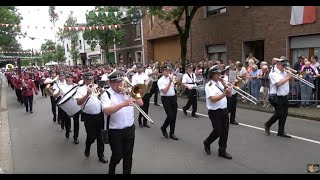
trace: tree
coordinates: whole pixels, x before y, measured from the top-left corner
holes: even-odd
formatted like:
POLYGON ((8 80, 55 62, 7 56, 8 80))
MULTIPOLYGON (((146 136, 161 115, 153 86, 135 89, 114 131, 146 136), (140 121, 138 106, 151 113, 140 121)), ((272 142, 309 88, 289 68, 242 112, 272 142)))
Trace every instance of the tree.
MULTIPOLYGON (((79 49, 79 35, 77 31, 69 30, 71 31, 63 29, 62 31, 58 32, 58 35, 61 41, 64 42, 65 37, 66 38, 70 40, 71 40, 71 55, 73 62, 74 65, 77 64, 77 60, 80 58, 79 49)), ((71 11, 68 18, 65 23, 65 26, 68 27, 73 27, 77 25, 77 20, 74 16, 73 18, 73 12, 71 11)))
MULTIPOLYGON (((17 35, 21 34, 20 32, 20 28, 17 26, 0 26, 0 49, 3 50, 9 50, 9 46, 10 47, 17 42, 15 38, 17 35)), ((16 8, 13 6, 1 6, 0 9, 0 22, 7 24, 13 24, 15 25, 20 24, 21 19, 22 21, 22 16, 18 13, 16 8)))
MULTIPOLYGON (((49 62, 52 61, 57 60, 56 57, 56 56, 55 52, 43 52, 42 55, 42 59, 44 64, 49 62)), ((54 50, 55 50, 55 44, 52 40, 48 40, 43 44, 41 46, 41 50, 45 51, 54 50)))
POLYGON ((65 57, 65 50, 63 46, 59 44, 58 43, 56 50, 55 55, 56 53, 56 58, 58 62, 65 63, 66 58, 65 57))
POLYGON ((150 14, 154 15, 159 17, 159 19, 164 20, 168 22, 172 22, 175 26, 179 34, 180 43, 181 49, 181 59, 182 63, 183 71, 185 71, 186 61, 187 47, 187 43, 189 36, 190 28, 192 20, 194 16, 197 11, 201 6, 176 6, 170 9, 163 9, 163 6, 148 6, 146 10, 148 10, 150 14), (183 23, 181 23, 184 17, 183 25, 180 25, 183 23))
MULTIPOLYGON (((102 50, 103 48, 105 55, 105 57, 108 57, 109 53, 109 51, 108 47, 113 44, 117 43, 123 44, 124 42, 124 32, 123 28, 119 29, 110 29, 85 31, 83 35, 84 40, 86 40, 87 44, 89 44, 91 48, 91 50, 94 50, 99 43, 100 46, 102 50)), ((87 16, 87 20, 88 26, 96 26, 97 29, 101 25, 105 26, 107 25, 118 24, 122 24, 122 22, 120 18, 112 13, 109 13, 107 17, 104 12, 119 12, 119 7, 117 6, 96 6, 94 10, 90 11, 87 16), (97 17, 96 12, 99 12, 98 16, 97 17)), ((109 60, 107 62, 111 63, 109 60)))

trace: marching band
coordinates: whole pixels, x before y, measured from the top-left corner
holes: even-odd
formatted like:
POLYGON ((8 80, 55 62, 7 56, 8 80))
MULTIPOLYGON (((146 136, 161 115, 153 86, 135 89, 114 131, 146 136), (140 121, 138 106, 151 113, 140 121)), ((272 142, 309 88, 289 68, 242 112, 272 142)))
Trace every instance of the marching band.
MULTIPOLYGON (((154 94, 154 105, 158 105, 158 91, 166 114, 165 120, 160 129, 164 137, 179 140, 175 133, 175 127, 178 109, 177 94, 177 87, 184 87, 188 100, 187 104, 183 107, 183 113, 187 116, 187 110, 192 106, 192 117, 197 117, 197 88, 199 84, 192 64, 188 64, 186 73, 178 80, 171 65, 165 64, 160 68, 158 63, 151 64, 144 70, 142 63, 136 63, 133 68, 126 71, 109 66, 91 70, 75 68, 63 71, 46 70, 42 67, 38 70, 25 71, 19 75, 13 71, 6 73, 8 84, 15 90, 18 102, 25 105, 27 112, 33 113, 33 94, 37 95, 40 88, 43 97, 50 96, 51 107, 54 124, 57 120, 62 129, 66 130, 65 135, 68 139, 71 131, 71 117, 73 121, 73 139, 75 144, 79 144, 79 120, 85 123, 86 137, 84 153, 86 157, 90 156, 91 145, 97 140, 97 155, 101 163, 109 163, 104 154, 104 144, 109 144, 112 152, 109 167, 109 174, 114 174, 117 165, 123 159, 123 174, 130 174, 132 166, 132 157, 135 138, 134 111, 133 105, 139 110, 138 122, 140 127, 150 128, 148 121, 153 124, 152 120, 148 115, 150 99, 154 94), (106 129, 108 142, 103 139, 102 132, 106 129), (55 112, 58 107, 58 116, 55 112), (167 129, 169 125, 169 135, 167 129)), ((228 159, 232 159, 231 155, 226 151, 228 138, 229 124, 239 125, 235 119, 238 94, 244 99, 255 103, 256 99, 243 91, 243 86, 245 75, 242 71, 242 64, 231 64, 223 70, 218 64, 207 69, 209 82, 205 85, 206 105, 213 130, 203 142, 205 153, 211 154, 210 145, 219 137, 219 156, 228 159), (230 73, 238 75, 232 79, 230 73)), ((275 109, 275 114, 265 124, 265 132, 270 135, 270 126, 279 119, 279 129, 278 136, 290 138, 284 131, 285 122, 287 117, 288 103, 286 97, 289 92, 288 81, 292 76, 285 67, 285 59, 274 59, 276 62, 269 74, 271 86, 269 100, 275 109)))

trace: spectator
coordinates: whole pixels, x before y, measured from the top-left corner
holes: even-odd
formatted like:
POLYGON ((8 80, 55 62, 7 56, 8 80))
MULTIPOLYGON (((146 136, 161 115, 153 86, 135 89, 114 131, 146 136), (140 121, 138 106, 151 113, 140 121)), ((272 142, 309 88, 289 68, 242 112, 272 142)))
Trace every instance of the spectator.
POLYGON ((259 71, 257 65, 252 65, 252 70, 249 75, 250 79, 250 81, 251 95, 253 96, 257 99, 259 99, 260 82, 258 78, 259 74, 259 71))
MULTIPOLYGON (((301 96, 301 101, 302 99, 301 106, 303 108, 305 107, 308 108, 310 107, 310 102, 312 92, 312 88, 309 86, 305 84, 300 82, 301 96)), ((301 71, 302 78, 308 81, 313 83, 314 79, 315 72, 314 67, 313 69, 310 65, 312 64, 307 60, 306 59, 304 67, 303 65, 301 71)))
MULTIPOLYGON (((258 77, 260 80, 261 86, 260 91, 261 95, 261 99, 263 103, 263 107, 267 107, 268 100, 269 88, 269 73, 268 66, 266 64, 261 67, 260 76, 258 77)), ((261 63, 262 65, 262 62, 261 63)))

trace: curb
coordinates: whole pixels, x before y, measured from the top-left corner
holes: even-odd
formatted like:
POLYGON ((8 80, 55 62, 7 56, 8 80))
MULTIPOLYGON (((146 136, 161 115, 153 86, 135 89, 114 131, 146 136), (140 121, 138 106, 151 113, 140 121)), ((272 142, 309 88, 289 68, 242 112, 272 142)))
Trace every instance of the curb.
POLYGON ((10 136, 11 138, 10 132, 8 118, 7 102, 6 93, 6 88, 7 86, 6 81, 4 75, 0 78, 2 79, 1 90, 1 99, 0 120, 0 167, 3 171, 4 174, 13 174, 13 162, 11 145, 11 141, 10 136))
MULTIPOLYGON (((256 111, 269 113, 273 114, 275 112, 271 109, 273 108, 261 108, 253 106, 251 106, 247 105, 249 106, 239 103, 237 104, 237 108, 246 109, 256 111)), ((320 121, 320 119, 319 117, 311 116, 306 116, 306 114, 303 114, 305 115, 289 112, 288 111, 288 116, 291 117, 307 119, 309 120, 320 121)), ((178 95, 179 98, 187 99, 187 97, 183 95, 180 96, 178 95)), ((205 99, 198 99, 198 101, 205 102, 205 99)))

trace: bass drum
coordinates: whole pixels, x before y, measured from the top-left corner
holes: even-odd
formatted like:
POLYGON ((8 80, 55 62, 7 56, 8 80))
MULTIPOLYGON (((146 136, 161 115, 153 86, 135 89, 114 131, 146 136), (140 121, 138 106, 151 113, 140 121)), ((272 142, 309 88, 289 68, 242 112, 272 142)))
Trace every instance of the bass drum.
POLYGON ((79 86, 77 85, 70 90, 58 101, 57 106, 64 110, 69 117, 72 117, 78 113, 81 109, 81 108, 77 103, 77 101, 73 98, 75 95, 79 86))

